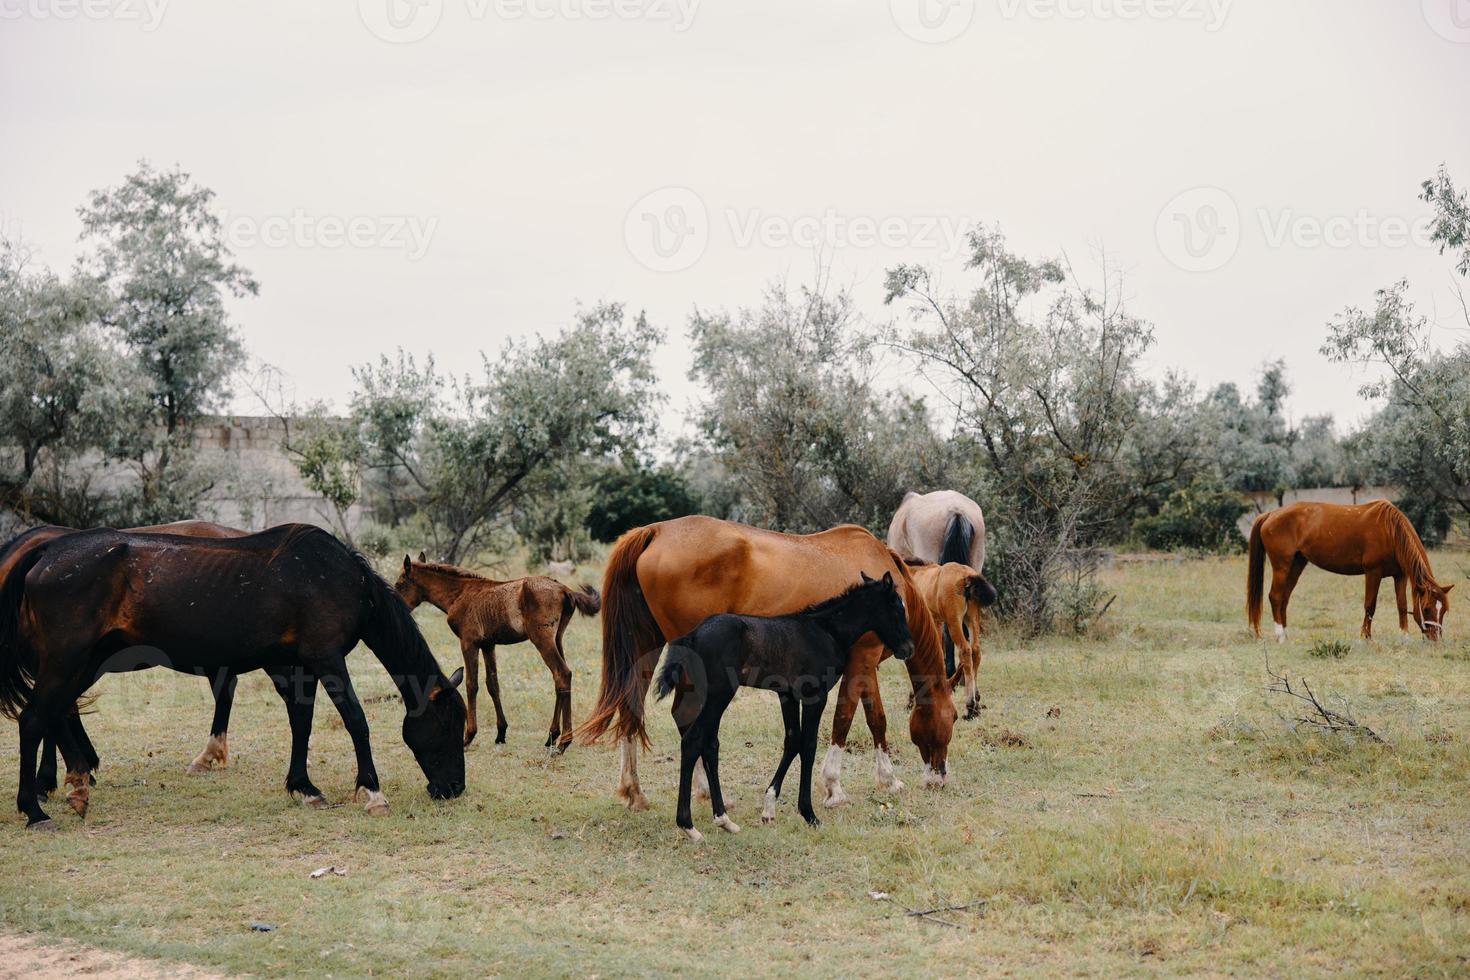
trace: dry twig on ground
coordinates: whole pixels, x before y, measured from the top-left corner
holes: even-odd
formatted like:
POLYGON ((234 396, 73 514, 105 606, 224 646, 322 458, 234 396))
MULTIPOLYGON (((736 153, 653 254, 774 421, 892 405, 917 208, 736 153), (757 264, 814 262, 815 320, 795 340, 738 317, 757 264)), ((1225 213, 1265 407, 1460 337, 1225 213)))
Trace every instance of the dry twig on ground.
POLYGON ((1312 709, 1312 714, 1298 716, 1293 719, 1299 729, 1304 726, 1335 733, 1361 737, 1386 746, 1390 744, 1371 729, 1343 713, 1326 707, 1312 690, 1304 677, 1299 679, 1299 688, 1293 685, 1285 671, 1277 672, 1271 668, 1268 655, 1266 659, 1266 671, 1272 681, 1267 691, 1290 697, 1312 709))

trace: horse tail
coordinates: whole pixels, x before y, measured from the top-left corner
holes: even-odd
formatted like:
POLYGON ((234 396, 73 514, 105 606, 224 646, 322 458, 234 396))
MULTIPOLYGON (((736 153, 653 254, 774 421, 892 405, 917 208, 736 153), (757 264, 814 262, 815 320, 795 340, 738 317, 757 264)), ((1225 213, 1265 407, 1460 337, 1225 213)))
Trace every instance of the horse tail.
POLYGON ((654 681, 655 700, 662 700, 675 689, 681 679, 689 679, 689 673, 682 647, 671 645, 662 665, 656 673, 654 681))
POLYGON ((1255 520, 1251 529, 1248 548, 1247 606, 1248 622, 1256 636, 1260 636, 1260 625, 1264 584, 1265 549, 1262 537, 1262 525, 1268 515, 1263 514, 1255 520))
POLYGON ((955 512, 950 517, 943 536, 939 558, 939 564, 954 562, 969 564, 972 543, 975 529, 969 519, 959 512, 955 512))
POLYGON ((600 690, 591 714, 578 728, 576 734, 585 744, 594 744, 614 726, 621 740, 630 741, 636 737, 645 747, 651 746, 645 731, 643 706, 652 671, 645 661, 646 656, 664 643, 665 639, 652 615, 637 579, 637 562, 652 542, 656 533, 656 526, 646 526, 628 531, 615 543, 604 572, 602 629, 603 663, 600 690))
POLYGON ((976 602, 984 608, 993 605, 998 597, 997 591, 982 574, 975 573, 966 577, 965 584, 965 595, 967 602, 976 602))
POLYGON ((25 580, 29 572, 39 563, 45 552, 44 547, 36 547, 19 558, 9 571, 0 587, 0 713, 14 721, 29 701, 33 688, 33 679, 26 665, 20 626, 20 608, 24 596, 25 580))
POLYGON ((599 592, 591 586, 583 585, 579 591, 565 589, 565 600, 568 610, 574 609, 585 616, 592 616, 597 615, 601 608, 601 600, 599 592))

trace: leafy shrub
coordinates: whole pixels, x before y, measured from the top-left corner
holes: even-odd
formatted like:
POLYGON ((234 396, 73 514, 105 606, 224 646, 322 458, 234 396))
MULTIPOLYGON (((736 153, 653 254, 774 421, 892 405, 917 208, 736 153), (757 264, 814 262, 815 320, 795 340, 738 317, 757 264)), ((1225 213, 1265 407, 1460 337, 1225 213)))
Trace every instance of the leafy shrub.
POLYGON ((1452 527, 1452 518, 1448 507, 1444 501, 1430 496, 1410 495, 1395 501, 1395 505, 1407 516, 1419 534, 1426 547, 1437 547, 1445 541, 1452 527))
POLYGON ((1308 656, 1320 659, 1342 659, 1351 652, 1351 645, 1345 641, 1340 639, 1317 641, 1308 650, 1308 656))
POLYGON ((629 529, 698 512, 698 503, 683 475, 674 467, 666 464, 650 465, 637 460, 609 467, 593 481, 592 502, 585 518, 585 527, 596 541, 611 542, 629 529))
POLYGON ((1248 507, 1240 496, 1216 480, 1201 478, 1189 485, 1178 489, 1169 496, 1157 513, 1136 522, 1135 529, 1148 547, 1163 550, 1178 550, 1182 549, 1224 552, 1239 550, 1245 542, 1236 525, 1248 507))

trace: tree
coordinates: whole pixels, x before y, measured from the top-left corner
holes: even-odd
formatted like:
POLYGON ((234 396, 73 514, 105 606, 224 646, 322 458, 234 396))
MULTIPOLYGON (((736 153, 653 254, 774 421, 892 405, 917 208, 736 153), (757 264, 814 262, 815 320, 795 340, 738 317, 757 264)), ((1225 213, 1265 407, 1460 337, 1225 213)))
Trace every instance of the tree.
POLYGON ((1432 240, 1439 244, 1441 253, 1447 250, 1457 250, 1459 254, 1456 267, 1461 276, 1470 275, 1470 205, 1467 201, 1467 193, 1456 189, 1445 166, 1441 165, 1433 178, 1423 181, 1420 198, 1435 207, 1435 218, 1432 230, 1432 240))
POLYGON ((449 562, 475 552, 494 523, 505 519, 519 487, 531 477, 547 475, 556 464, 584 455, 600 456, 632 449, 651 429, 653 408, 658 402, 650 355, 661 337, 642 315, 628 321, 620 304, 604 304, 580 313, 574 324, 553 339, 508 343, 497 358, 484 357, 480 379, 463 378, 446 384, 430 360, 422 369, 406 354, 358 369, 353 411, 368 492, 378 516, 394 526, 417 516, 424 521, 436 553, 449 562))
POLYGON ((29 253, 18 243, 0 241, 0 444, 10 454, 0 472, 0 505, 42 521, 80 526, 115 521, 120 516, 114 493, 105 492, 109 451, 128 428, 138 386, 133 368, 97 322, 105 300, 92 282, 83 276, 65 281, 46 269, 31 269, 29 253))
POLYGON ((1067 266, 1056 260, 1031 261, 1010 252, 1001 234, 980 228, 971 234, 968 268, 976 272, 980 283, 967 298, 943 294, 933 274, 917 266, 900 266, 887 273, 887 301, 910 300, 915 326, 896 343, 914 356, 954 405, 960 428, 982 448, 991 512, 996 514, 998 568, 1007 575, 1001 601, 1033 631, 1049 630, 1058 611, 1065 607, 1074 623, 1082 620, 1077 595, 1092 594, 1091 576, 1096 564, 1085 562, 1071 579, 1076 589, 1063 596, 1064 566, 1139 505, 1125 465, 1130 436, 1138 423, 1148 388, 1138 378, 1138 361, 1153 342, 1149 325, 1128 314, 1121 300, 1121 283, 1105 267, 1101 294, 1083 287, 1067 266))
POLYGON ((707 392, 698 416, 706 441, 739 491, 736 516, 752 523, 789 531, 816 531, 846 521, 883 528, 907 490, 943 484, 953 454, 936 433, 922 401, 878 390, 873 382, 877 347, 873 336, 860 326, 849 295, 820 283, 794 294, 781 283, 770 285, 757 308, 728 312, 697 312, 688 323, 696 376, 707 392))
POLYGON ((1450 354, 1438 353, 1431 344, 1431 322, 1416 313, 1406 295, 1407 283, 1403 281, 1377 292, 1371 312, 1351 306, 1329 324, 1329 335, 1321 351, 1334 362, 1370 364, 1386 368, 1386 376, 1360 386, 1362 397, 1386 402, 1362 433, 1360 453, 1368 457, 1371 469, 1415 496, 1440 501, 1470 514, 1470 347, 1462 343, 1450 354))
POLYGON ((243 362, 243 347, 225 309, 226 298, 256 294, 258 285, 243 268, 235 264, 225 243, 221 223, 211 209, 214 192, 195 184, 183 170, 156 171, 145 161, 117 187, 94 192, 80 212, 84 239, 95 247, 85 265, 108 297, 102 321, 114 331, 140 372, 145 410, 115 448, 116 455, 132 462, 139 479, 134 520, 153 522, 188 517, 211 482, 190 457, 190 443, 201 416, 220 407, 228 397, 230 377, 243 362))

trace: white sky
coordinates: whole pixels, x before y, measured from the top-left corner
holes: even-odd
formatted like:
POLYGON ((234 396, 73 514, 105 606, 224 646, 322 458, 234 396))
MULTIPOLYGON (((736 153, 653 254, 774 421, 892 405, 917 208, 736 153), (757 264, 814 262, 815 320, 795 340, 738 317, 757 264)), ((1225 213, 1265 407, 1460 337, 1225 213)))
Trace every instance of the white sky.
POLYGON ((751 305, 771 278, 809 279, 816 249, 776 237, 830 215, 836 231, 819 232, 820 253, 875 317, 896 315, 881 306, 883 270, 902 260, 942 267, 954 287, 968 282, 935 220, 997 222, 1025 255, 1065 253, 1088 275, 1099 243, 1127 275, 1132 310, 1158 327, 1150 372, 1176 365, 1202 382, 1249 381, 1263 359, 1285 357, 1295 382, 1294 411, 1360 418, 1355 378, 1317 355, 1327 320, 1349 303, 1370 305, 1373 290, 1407 275, 1424 312, 1463 328, 1447 259, 1425 245, 1380 243, 1428 213, 1415 192, 1441 161, 1470 184, 1470 2, 1462 0, 822 0, 370 0, 331 3, 189 0, 0 0, 0 223, 61 269, 76 255, 77 208, 89 189, 116 183, 140 158, 183 167, 216 192, 262 295, 234 307, 252 354, 287 371, 301 397, 346 401, 351 366, 403 345, 453 370, 478 370, 478 350, 566 323, 579 301, 620 300, 670 331, 661 363, 675 423, 692 395, 682 329, 691 309, 751 305), (1301 240, 1315 221, 1355 221, 1340 247, 1301 240), (1174 212, 1181 209, 1199 236, 1216 227, 1215 248, 1191 259, 1174 212), (335 223, 363 217, 356 245, 325 245, 335 223), (887 244, 863 241, 864 223, 890 223, 887 244), (663 259, 649 247, 659 221, 665 245, 684 244, 663 259), (378 33, 427 36, 405 44, 384 41, 378 33), (768 231, 747 240, 752 220, 768 231))

